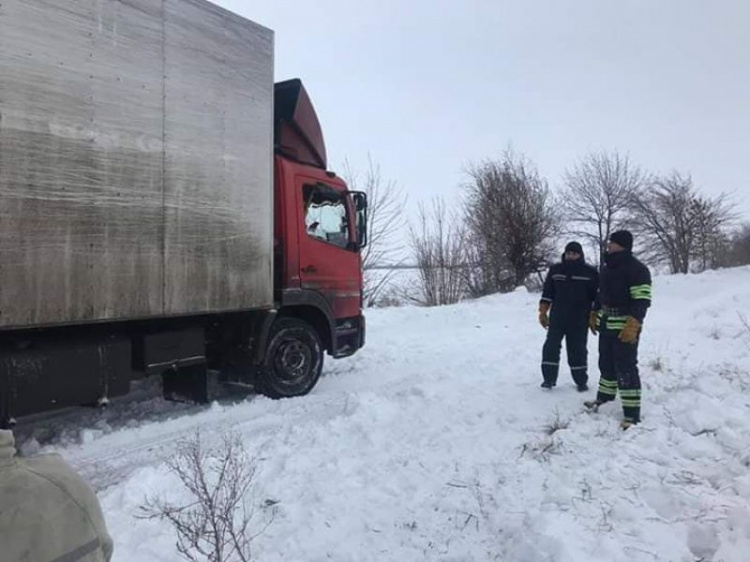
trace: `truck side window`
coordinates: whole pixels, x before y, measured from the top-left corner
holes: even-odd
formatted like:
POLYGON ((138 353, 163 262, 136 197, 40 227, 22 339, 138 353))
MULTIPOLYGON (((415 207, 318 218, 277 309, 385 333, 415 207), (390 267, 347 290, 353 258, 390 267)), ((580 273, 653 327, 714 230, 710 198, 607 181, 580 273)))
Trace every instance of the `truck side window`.
POLYGON ((349 232, 346 203, 343 195, 330 187, 320 185, 304 185, 303 194, 306 231, 310 237, 344 248, 349 244, 349 232))

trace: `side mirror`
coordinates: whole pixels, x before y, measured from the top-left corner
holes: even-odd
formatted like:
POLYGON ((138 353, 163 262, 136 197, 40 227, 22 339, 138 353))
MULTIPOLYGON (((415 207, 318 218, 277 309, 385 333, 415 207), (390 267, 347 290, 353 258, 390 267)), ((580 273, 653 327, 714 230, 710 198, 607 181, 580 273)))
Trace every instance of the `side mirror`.
POLYGON ((351 192, 353 197, 353 201, 357 212, 366 212, 368 204, 367 201, 367 197, 366 193, 362 192, 351 192))
POLYGON ((367 195, 363 192, 353 191, 348 193, 351 195, 356 215, 356 219, 355 223, 356 227, 356 249, 363 249, 368 243, 367 237, 368 229, 368 218, 367 214, 368 204, 367 195))

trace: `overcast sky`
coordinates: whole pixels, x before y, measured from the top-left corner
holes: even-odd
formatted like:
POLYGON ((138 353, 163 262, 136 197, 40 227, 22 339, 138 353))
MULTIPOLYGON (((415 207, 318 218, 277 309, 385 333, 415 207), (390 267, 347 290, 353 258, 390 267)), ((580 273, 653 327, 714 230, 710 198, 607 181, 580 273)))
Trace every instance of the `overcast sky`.
POLYGON ((450 2, 438 0, 217 0, 219 4, 276 31, 276 80, 300 76, 306 85, 323 125, 331 168, 340 170, 345 157, 357 167, 365 167, 368 154, 409 193, 411 204, 438 194, 453 198, 464 178, 463 170, 468 162, 499 155, 509 144, 532 159, 553 187, 559 185, 565 168, 589 151, 619 149, 640 165, 654 172, 690 171, 696 183, 708 193, 733 192, 750 217, 750 0, 467 0, 450 2))

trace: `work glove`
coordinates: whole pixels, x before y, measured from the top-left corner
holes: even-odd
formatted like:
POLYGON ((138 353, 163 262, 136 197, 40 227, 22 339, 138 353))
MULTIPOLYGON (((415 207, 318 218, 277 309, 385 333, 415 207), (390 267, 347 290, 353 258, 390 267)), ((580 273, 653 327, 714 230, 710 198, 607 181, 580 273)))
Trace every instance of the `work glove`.
POLYGON ((547 329, 549 325, 549 319, 548 314, 550 307, 550 303, 546 302, 542 302, 539 304, 538 315, 538 319, 541 326, 545 329, 547 329))
POLYGON ((624 343, 633 344, 637 343, 641 327, 641 323, 635 318, 628 315, 625 326, 620 332, 618 336, 619 340, 624 343))
POLYGON ((599 311, 592 310, 589 315, 588 325, 590 330, 593 335, 597 335, 599 327, 600 319, 599 311))

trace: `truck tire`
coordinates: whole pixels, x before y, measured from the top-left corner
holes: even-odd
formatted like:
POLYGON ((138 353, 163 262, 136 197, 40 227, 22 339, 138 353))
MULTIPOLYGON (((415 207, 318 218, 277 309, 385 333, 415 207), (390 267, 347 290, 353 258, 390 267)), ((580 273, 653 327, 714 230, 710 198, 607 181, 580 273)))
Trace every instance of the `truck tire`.
POLYGON ((324 351, 318 334, 312 326, 300 319, 287 317, 277 319, 272 326, 269 335, 265 363, 258 376, 257 385, 259 391, 272 398, 279 398, 301 396, 309 393, 316 384, 322 372, 324 351))

